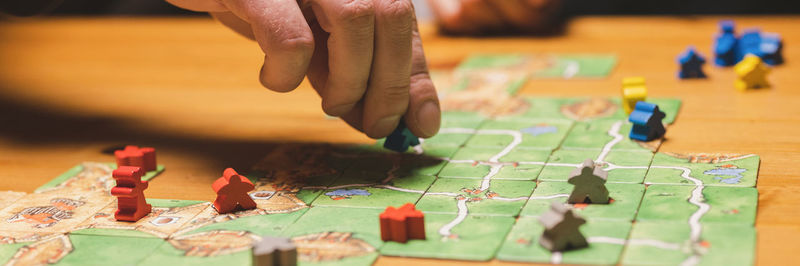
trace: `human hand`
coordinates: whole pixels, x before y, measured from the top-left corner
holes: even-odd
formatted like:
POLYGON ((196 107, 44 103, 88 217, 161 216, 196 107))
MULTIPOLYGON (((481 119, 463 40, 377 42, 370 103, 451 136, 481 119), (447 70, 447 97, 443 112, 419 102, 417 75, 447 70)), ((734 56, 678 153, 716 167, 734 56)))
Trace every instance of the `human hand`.
POLYGON ((306 76, 322 99, 322 108, 327 114, 340 117, 353 127, 373 138, 385 137, 391 133, 402 118, 414 135, 421 137, 431 137, 439 131, 441 113, 436 91, 429 75, 416 23, 413 6, 409 0, 166 0, 171 4, 190 10, 207 12, 231 29, 257 42, 266 56, 260 74, 260 81, 265 87, 278 92, 288 92, 296 88, 306 76))
POLYGON ((535 34, 552 34, 560 30, 562 16, 561 14, 562 0, 427 0, 437 19, 440 27, 444 32, 452 34, 483 35, 512 33, 535 34))

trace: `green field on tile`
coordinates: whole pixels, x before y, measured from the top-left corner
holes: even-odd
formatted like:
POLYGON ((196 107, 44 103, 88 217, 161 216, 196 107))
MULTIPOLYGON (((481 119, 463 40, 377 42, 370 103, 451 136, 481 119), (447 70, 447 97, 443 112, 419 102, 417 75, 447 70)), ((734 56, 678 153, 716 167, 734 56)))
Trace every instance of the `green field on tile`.
POLYGON ((398 206, 407 203, 415 203, 435 180, 435 176, 421 175, 414 175, 412 176, 397 177, 388 182, 371 186, 348 186, 340 188, 336 188, 339 183, 334 182, 334 189, 325 190, 311 205, 315 206, 363 207, 384 209, 388 206, 398 206))
MULTIPOLYGON (((561 263, 570 264, 593 264, 612 265, 617 264, 624 247, 624 242, 631 228, 630 222, 608 221, 593 221, 578 228, 588 241, 589 247, 562 252, 561 263)), ((504 241, 497 255, 498 260, 545 263, 552 263, 553 254, 538 243, 544 229, 536 217, 520 217, 504 241)))
POLYGON ((675 157, 662 153, 657 153, 653 159, 652 166, 647 175, 644 183, 651 184, 664 184, 695 185, 689 180, 681 176, 684 172, 684 168, 690 170, 690 176, 699 179, 704 185, 713 186, 755 187, 759 168, 760 161, 759 156, 753 155, 745 155, 737 156, 715 163, 690 163, 688 159, 675 157))
MULTIPOLYGON (((710 209, 701 218, 701 223, 729 223, 754 224, 758 197, 758 191, 754 188, 730 187, 716 187, 710 186, 702 188, 702 203, 710 205, 710 209)), ((649 185, 645 194, 636 221, 688 221, 690 216, 699 208, 688 201, 696 187, 692 186, 670 185, 649 185)))
POLYGON ((633 125, 625 120, 607 119, 600 119, 588 121, 576 122, 572 129, 566 137, 561 147, 565 149, 577 148, 578 149, 601 149, 617 138, 620 140, 610 148, 613 150, 623 150, 650 151, 648 148, 642 147, 640 143, 631 139, 628 136, 633 125))
POLYGON ((469 214, 498 215, 505 215, 510 216, 517 215, 536 186, 536 182, 530 181, 504 180, 492 180, 487 190, 481 190, 482 180, 474 179, 440 178, 434 182, 428 191, 417 203, 417 209, 425 212, 444 213, 459 213, 458 200, 464 201, 469 214))
MULTIPOLYGON (((462 133, 463 131, 456 130, 448 131, 446 130, 434 136, 423 141, 423 147, 436 146, 461 146, 475 133, 462 133)), ((443 118, 441 122, 441 128, 450 129, 470 129, 474 130, 479 128, 483 121, 482 119, 449 119, 443 118)))
MULTIPOLYGON (((611 199, 610 204, 576 204, 573 208, 574 212, 589 220, 619 220, 627 222, 633 221, 645 190, 645 186, 640 184, 610 183, 606 185, 611 199)), ((569 195, 574 187, 574 186, 566 182, 540 182, 529 200, 521 212, 521 216, 540 216, 549 210, 551 202, 561 202, 566 203, 569 195)))
MULTIPOLYGON (((206 265, 210 266, 217 265, 251 265, 252 261, 252 254, 250 249, 239 250, 233 253, 213 254, 206 255, 200 254, 196 255, 187 255, 187 250, 178 249, 169 242, 167 242, 160 245, 155 251, 151 253, 138 265, 144 266, 171 265, 206 265)), ((201 246, 204 243, 194 243, 201 246)), ((203 251, 198 251, 202 254, 203 251)))
MULTIPOLYGON (((505 147, 463 147, 451 158, 453 160, 466 162, 448 162, 437 176, 447 178, 464 178, 483 179, 490 171, 490 165, 478 163, 476 162, 488 162, 503 151, 505 147), (468 162, 473 160, 475 163, 468 162)), ((495 175, 490 178, 494 179, 527 180, 535 180, 543 167, 543 163, 546 162, 551 152, 549 149, 522 149, 518 148, 511 151, 498 159, 498 162, 505 163, 511 163, 502 165, 499 171, 495 175), (519 163, 515 165, 512 163, 519 163)))
POLYGON ((307 212, 309 208, 302 209, 288 213, 278 213, 262 215, 248 216, 222 222, 212 223, 182 234, 180 235, 188 235, 205 232, 220 230, 228 230, 249 232, 258 235, 278 235, 285 230, 307 212))
POLYGON ((295 237, 319 233, 330 232, 335 232, 352 233, 352 238, 361 239, 376 249, 382 245, 378 217, 384 209, 341 207, 313 207, 304 214, 304 215, 280 234, 287 237, 295 237))
MULTIPOLYGON (((611 150, 604 159, 604 161, 615 165, 630 168, 619 168, 608 170, 607 183, 642 183, 648 170, 653 153, 646 151, 633 151, 611 150)), ((587 159, 595 160, 603 151, 590 149, 586 150, 582 149, 576 150, 561 149, 554 152, 549 158, 548 163, 541 172, 539 176, 539 180, 544 181, 566 181, 573 170, 577 168, 580 163, 587 159)), ((608 164, 603 166, 607 168, 608 164)))
POLYGON ((678 265, 690 260, 693 254, 697 254, 697 265, 752 265, 754 261, 756 236, 755 229, 752 225, 740 224, 708 224, 702 226, 701 235, 699 243, 693 244, 689 241, 691 229, 687 223, 662 222, 636 222, 631 232, 629 243, 621 261, 622 265, 678 265))
POLYGON ((406 243, 386 242, 379 252, 384 255, 397 256, 463 260, 479 260, 484 261, 492 259, 507 234, 514 223, 514 218, 509 216, 494 216, 468 215, 459 223, 447 231, 447 226, 457 219, 457 214, 426 214, 425 219, 426 240, 410 240, 406 243))
MULTIPOLYGON (((547 119, 566 119, 583 121, 600 120, 606 120, 627 121, 628 115, 622 110, 620 98, 559 98, 537 97, 523 97, 523 100, 528 104, 528 108, 520 113, 514 113, 498 116, 496 120, 512 120, 538 118, 547 119)), ((670 98, 650 98, 646 101, 658 105, 660 110, 664 112, 666 116, 661 122, 665 124, 672 124, 675 120, 679 112, 681 105, 681 100, 670 98)), ((602 135, 607 135, 604 131, 602 135)), ((628 132, 624 132, 626 137, 628 132)))
POLYGON ((75 234, 69 236, 69 240, 73 248, 71 252, 59 261, 56 265, 107 265, 111 262, 118 265, 135 265, 149 256, 161 245, 166 241, 156 238, 139 238, 123 237, 83 235, 75 234))
POLYGON ((517 147, 524 148, 533 148, 552 149, 557 148, 571 127, 573 122, 566 119, 530 119, 526 120, 497 120, 485 122, 477 132, 466 143, 466 147, 505 147, 510 145, 520 137, 517 147))
POLYGON ((532 76, 536 78, 600 78, 608 76, 616 64, 616 56, 612 55, 598 54, 594 55, 590 54, 560 54, 554 56, 550 59, 550 63, 547 68, 533 72, 532 76))

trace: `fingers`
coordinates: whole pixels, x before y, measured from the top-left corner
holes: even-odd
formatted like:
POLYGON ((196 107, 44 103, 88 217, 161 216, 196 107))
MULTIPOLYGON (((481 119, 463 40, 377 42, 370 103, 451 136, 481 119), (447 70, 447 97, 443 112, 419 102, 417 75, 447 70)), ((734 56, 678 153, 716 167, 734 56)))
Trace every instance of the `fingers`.
POLYGON ((178 7, 189 10, 200 12, 224 12, 228 10, 226 6, 222 2, 218 0, 165 0, 169 3, 178 7))
POLYGON ((330 34, 327 42, 329 73, 325 86, 321 89, 323 110, 328 114, 334 116, 340 116, 349 112, 364 95, 367 85, 372 61, 374 40, 374 8, 371 0, 320 0, 312 2, 312 8, 322 29, 330 34))
POLYGON ((433 83, 429 74, 420 36, 417 28, 416 21, 414 21, 412 32, 412 57, 410 83, 410 95, 408 111, 405 116, 405 122, 410 131, 419 137, 426 138, 434 136, 439 131, 441 120, 441 112, 437 94, 433 83))
POLYGON ((364 109, 363 125, 364 131, 369 137, 376 138, 385 137, 393 131, 406 111, 409 100, 409 88, 411 71, 413 10, 410 0, 380 0, 375 2, 375 30, 374 55, 371 74, 367 91, 364 98, 364 109))
POLYGON ((308 68, 314 48, 314 40, 310 29, 296 1, 292 0, 224 0, 225 5, 237 16, 249 23, 252 28, 254 37, 265 54, 264 63, 261 70, 260 77, 261 84, 272 90, 280 92, 290 91, 297 87, 302 81, 308 68))

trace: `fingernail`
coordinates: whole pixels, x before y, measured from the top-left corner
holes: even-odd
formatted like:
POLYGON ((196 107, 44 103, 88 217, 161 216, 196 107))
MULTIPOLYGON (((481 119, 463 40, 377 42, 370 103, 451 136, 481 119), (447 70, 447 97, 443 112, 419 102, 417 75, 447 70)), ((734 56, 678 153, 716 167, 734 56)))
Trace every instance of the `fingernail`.
POLYGON ((385 136, 391 133, 397 126, 401 117, 400 115, 396 115, 392 116, 386 117, 379 120, 373 125, 370 136, 373 137, 380 137, 385 136))
POLYGON ((435 101, 426 101, 420 108, 417 112, 417 115, 416 119, 421 131, 426 135, 421 137, 430 137, 435 135, 438 131, 440 127, 441 117, 441 112, 438 103, 435 101))

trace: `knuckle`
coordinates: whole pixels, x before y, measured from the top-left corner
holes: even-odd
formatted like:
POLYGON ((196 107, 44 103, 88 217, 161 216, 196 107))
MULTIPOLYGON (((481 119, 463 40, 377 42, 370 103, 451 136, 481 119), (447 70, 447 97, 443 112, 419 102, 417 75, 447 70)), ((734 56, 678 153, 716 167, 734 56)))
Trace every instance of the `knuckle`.
POLYGON ((312 36, 306 36, 304 34, 299 36, 289 36, 278 41, 277 44, 279 50, 292 50, 296 51, 299 50, 303 51, 304 50, 313 50, 314 46, 314 41, 312 36))
POLYGON ((375 13, 374 8, 373 1, 369 0, 347 0, 341 7, 339 14, 339 20, 346 23, 351 23, 357 25, 363 25, 366 23, 372 23, 374 19, 375 13))
POLYGON ((394 85, 386 87, 382 91, 382 97, 383 101, 387 104, 395 104, 399 102, 407 102, 410 92, 410 86, 408 82, 404 84, 394 85))
POLYGON ((414 11, 412 3, 408 0, 384 0, 380 6, 376 10, 376 15, 388 20, 391 21, 410 23, 413 17, 414 11))

